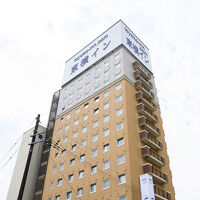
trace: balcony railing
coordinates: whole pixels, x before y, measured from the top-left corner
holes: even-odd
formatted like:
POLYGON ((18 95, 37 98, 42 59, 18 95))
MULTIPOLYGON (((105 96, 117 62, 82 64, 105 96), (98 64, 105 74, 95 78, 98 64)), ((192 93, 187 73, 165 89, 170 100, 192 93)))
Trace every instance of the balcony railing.
POLYGON ((150 111, 154 112, 156 109, 156 105, 152 102, 150 101, 152 100, 147 99, 143 94, 141 91, 138 91, 136 94, 136 98, 137 100, 142 102, 150 111))
POLYGON ((150 121, 154 122, 158 122, 158 116, 154 114, 145 107, 143 103, 141 103, 137 105, 137 110, 139 114, 143 115, 150 121))
POLYGON ((134 73, 134 76, 137 81, 138 79, 142 81, 142 82, 145 86, 147 89, 151 90, 153 88, 153 84, 144 77, 143 77, 142 73, 138 70, 137 69, 134 73))
POLYGON ((152 163, 153 164, 154 164, 158 167, 163 167, 165 164, 165 158, 161 156, 155 152, 148 146, 143 146, 141 149, 142 154, 143 158, 152 163))
POLYGON ((170 192, 165 191, 159 188, 155 185, 154 184, 154 188, 155 198, 157 200, 171 200, 171 196, 170 192))
POLYGON ((135 83, 135 85, 136 89, 142 91, 144 96, 150 99, 154 99, 154 93, 152 92, 147 88, 145 86, 141 81, 142 80, 137 80, 135 83))
POLYGON ((143 173, 148 173, 152 175, 154 181, 160 184, 166 184, 168 181, 168 175, 164 173, 163 173, 155 168, 149 163, 148 163, 144 165, 143 166, 143 173))
POLYGON ((135 70, 139 70, 143 75, 143 76, 149 80, 151 79, 151 74, 143 67, 136 61, 133 63, 133 67, 135 70))
POLYGON ((145 116, 142 116, 138 118, 139 126, 143 127, 144 129, 155 137, 161 136, 160 135, 160 130, 159 128, 155 126, 151 123, 148 121, 147 120, 145 116))
POLYGON ((162 150, 163 146, 162 142, 159 141, 153 137, 145 130, 144 130, 140 132, 140 140, 145 144, 151 147, 152 149, 157 150, 162 150))

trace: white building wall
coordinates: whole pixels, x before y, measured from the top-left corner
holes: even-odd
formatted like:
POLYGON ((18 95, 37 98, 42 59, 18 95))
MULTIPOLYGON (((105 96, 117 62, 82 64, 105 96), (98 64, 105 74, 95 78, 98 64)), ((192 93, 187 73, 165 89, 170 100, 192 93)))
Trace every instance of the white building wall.
MULTIPOLYGON (((12 177, 9 188, 6 200, 16 200, 18 196, 25 167, 30 147, 29 143, 31 143, 32 137, 29 136, 33 134, 34 127, 28 131, 24 133, 21 143, 16 162, 12 177)), ((35 191, 35 186, 37 179, 38 171, 39 173, 40 161, 41 157, 43 148, 43 143, 39 143, 34 145, 31 161, 26 183, 24 190, 23 200, 31 200, 35 191)), ((39 126, 38 131, 38 133, 44 132, 47 130, 43 126, 39 126)), ((38 135, 35 140, 38 141, 38 135)))
MULTIPOLYGON (((126 78, 134 85, 135 81, 136 81, 133 75, 134 70, 133 68, 133 64, 136 60, 134 57, 125 47, 122 46, 117 49, 109 54, 109 55, 101 60, 96 64, 73 80, 63 88, 62 88, 60 92, 60 96, 57 113, 57 117, 80 103, 84 100, 86 100, 111 84, 114 83, 122 77, 124 76, 126 78)), ((153 91, 155 95, 155 101, 158 103, 155 86, 153 78, 151 81, 154 86, 153 91)))

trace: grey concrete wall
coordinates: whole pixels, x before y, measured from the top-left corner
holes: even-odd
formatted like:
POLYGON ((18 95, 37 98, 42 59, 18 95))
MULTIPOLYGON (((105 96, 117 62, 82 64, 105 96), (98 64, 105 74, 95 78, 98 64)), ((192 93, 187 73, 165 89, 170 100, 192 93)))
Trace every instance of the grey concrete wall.
MULTIPOLYGON (((34 127, 28 131, 24 133, 20 146, 15 166, 10 184, 6 200, 16 200, 18 196, 24 171, 29 151, 30 147, 29 143, 31 143, 32 138, 29 136, 33 134, 34 127)), ((23 200, 31 200, 33 196, 35 190, 35 186, 37 179, 38 171, 39 173, 40 162, 41 154, 42 156, 43 143, 38 143, 40 144, 35 144, 32 156, 29 170, 25 187, 24 191, 23 200)), ((39 126, 38 131, 38 133, 43 132, 47 129, 42 126, 39 126)), ((36 140, 37 142, 39 139, 37 135, 36 140)))

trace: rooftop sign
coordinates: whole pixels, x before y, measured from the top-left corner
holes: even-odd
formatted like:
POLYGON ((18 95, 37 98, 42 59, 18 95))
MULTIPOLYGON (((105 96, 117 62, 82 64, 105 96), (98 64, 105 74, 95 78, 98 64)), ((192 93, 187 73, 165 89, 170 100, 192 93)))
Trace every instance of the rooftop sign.
POLYGON ((64 85, 72 79, 88 68, 95 63, 100 59, 107 55, 110 52, 116 48, 121 45, 124 45, 130 52, 133 55, 148 69, 152 72, 151 67, 149 54, 149 50, 125 24, 120 20, 88 45, 79 52, 74 56, 67 61, 66 60, 64 75, 62 85, 64 85))

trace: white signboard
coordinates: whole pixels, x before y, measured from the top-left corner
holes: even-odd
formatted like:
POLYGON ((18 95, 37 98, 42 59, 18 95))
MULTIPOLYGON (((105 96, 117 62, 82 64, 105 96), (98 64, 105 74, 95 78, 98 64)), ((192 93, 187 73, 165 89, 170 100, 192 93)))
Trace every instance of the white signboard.
POLYGON ((144 174, 140 176, 140 184, 141 196, 141 200, 155 200, 154 189, 152 176, 148 174, 144 174))
POLYGON ((78 53, 67 61, 66 60, 63 81, 62 85, 66 84, 68 82, 72 79, 95 63, 116 48, 121 45, 123 45, 139 60, 151 71, 151 67, 148 49, 145 46, 130 30, 124 23, 120 20, 97 38, 78 53))

